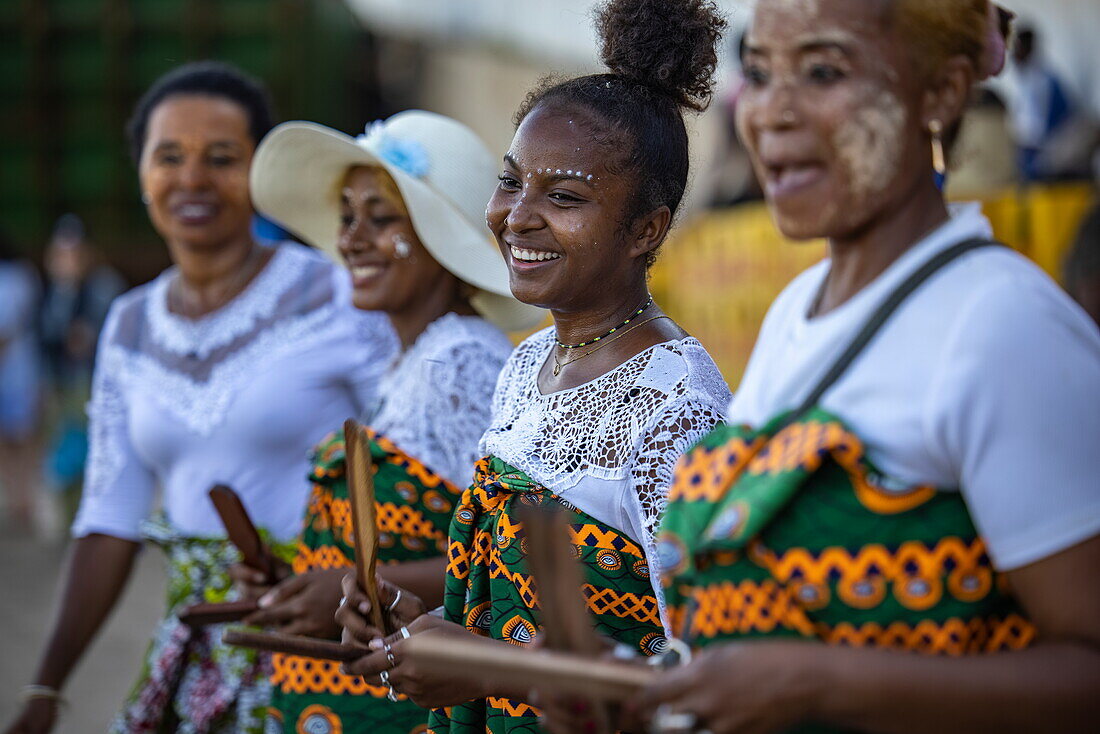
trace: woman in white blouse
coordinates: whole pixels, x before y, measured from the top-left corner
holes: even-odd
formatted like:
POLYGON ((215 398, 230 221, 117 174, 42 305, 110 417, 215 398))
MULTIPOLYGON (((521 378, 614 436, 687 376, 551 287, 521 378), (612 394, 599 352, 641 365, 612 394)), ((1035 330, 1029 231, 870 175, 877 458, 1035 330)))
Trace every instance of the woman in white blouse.
POLYGON ((151 222, 165 241, 175 265, 152 282, 121 296, 113 305, 101 337, 90 407, 90 456, 58 616, 14 732, 46 732, 53 726, 61 686, 120 596, 143 536, 165 546, 170 558, 169 611, 158 630, 139 684, 111 731, 260 731, 269 688, 255 656, 219 647, 215 632, 192 633, 173 617, 179 605, 222 598, 230 589, 226 569, 235 558, 206 493, 213 484, 229 484, 239 493, 257 525, 276 543, 294 538, 308 494, 299 479, 308 469, 308 449, 334 424, 374 404, 379 376, 395 350, 395 339, 383 316, 352 309, 347 275, 298 244, 262 248, 252 239, 248 174, 253 151, 271 124, 265 90, 230 66, 202 63, 184 66, 159 79, 140 101, 128 129, 151 222), (160 489, 164 520, 146 524, 160 489))
MULTIPOLYGON (((378 508, 380 573, 434 605, 443 599, 445 540, 453 509, 472 478, 480 437, 489 424, 491 399, 499 373, 513 348, 504 331, 530 328, 545 317, 544 310, 518 303, 510 294, 506 266, 481 218, 484 204, 493 189, 494 159, 486 146, 464 124, 437 114, 412 109, 376 123, 357 139, 309 122, 291 122, 277 127, 258 148, 252 168, 252 191, 258 209, 346 263, 352 274, 354 305, 386 314, 398 335, 402 350, 382 379, 380 409, 365 418, 375 462, 374 487, 378 508)), ((288 633, 337 638, 341 630, 332 619, 341 594, 340 581, 354 560, 342 433, 336 433, 317 447, 311 477, 313 489, 292 574, 270 589, 262 587, 263 574, 240 564, 231 571, 262 608, 244 621, 288 633)), ((408 700, 389 701, 384 688, 365 686, 360 678, 340 675, 327 662, 291 655, 275 655, 269 730, 410 732, 425 722, 428 713, 408 700)))
MULTIPOLYGON (((344 666, 353 674, 377 676, 422 705, 437 707, 428 723, 430 731, 469 732, 535 730, 538 715, 522 682, 508 690, 489 687, 458 670, 450 674, 426 673, 403 658, 404 636, 436 627, 474 635, 486 645, 528 644, 538 632, 537 599, 526 563, 526 537, 517 515, 522 505, 544 505, 564 510, 585 579, 582 592, 596 630, 643 653, 664 650, 666 623, 659 587, 650 575, 654 533, 678 456, 722 420, 730 392, 704 348, 660 310, 647 291, 647 271, 667 234, 687 184, 688 142, 682 111, 706 106, 722 21, 704 8, 672 8, 672 25, 686 40, 670 60, 630 31, 637 8, 618 0, 603 7, 599 23, 609 72, 546 85, 531 94, 517 116, 519 123, 485 214, 508 265, 512 292, 520 301, 549 307, 555 324, 524 341, 505 366, 494 399, 492 422, 483 439, 475 482, 463 496, 450 531, 443 620, 423 613, 419 600, 383 584, 382 598, 408 626, 381 650, 344 666)), ((347 600, 337 614, 348 636, 365 645, 378 636, 359 611, 366 599, 349 576, 343 581, 347 600)))

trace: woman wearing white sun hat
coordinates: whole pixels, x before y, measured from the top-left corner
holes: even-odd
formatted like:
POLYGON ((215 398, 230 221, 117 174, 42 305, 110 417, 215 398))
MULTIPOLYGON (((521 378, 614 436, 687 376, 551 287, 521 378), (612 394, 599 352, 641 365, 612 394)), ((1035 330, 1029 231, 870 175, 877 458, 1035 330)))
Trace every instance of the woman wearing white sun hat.
MULTIPOLYGON (((440 603, 443 591, 445 542, 452 509, 472 477, 479 439, 489 423, 491 399, 498 375, 513 347, 503 331, 529 328, 543 318, 544 311, 517 302, 510 294, 506 266, 483 221, 483 211, 496 182, 493 156, 473 132, 453 119, 423 111, 407 111, 372 125, 358 139, 306 121, 277 126, 257 150, 251 174, 255 208, 349 266, 355 306, 388 314, 404 349, 381 382, 382 403, 367 419, 377 471, 375 485, 380 511, 380 554, 386 578, 440 603)), ((333 434, 317 447, 312 475, 313 491, 293 572, 271 589, 256 586, 255 572, 244 566, 234 567, 234 576, 249 593, 260 596, 262 609, 246 621, 287 632, 334 638, 340 634, 332 616, 340 597, 339 580, 353 559, 342 438, 333 434)), ((423 726, 427 713, 407 700, 389 702, 386 690, 340 674, 328 663, 287 655, 276 656, 269 730, 410 732, 423 726)))

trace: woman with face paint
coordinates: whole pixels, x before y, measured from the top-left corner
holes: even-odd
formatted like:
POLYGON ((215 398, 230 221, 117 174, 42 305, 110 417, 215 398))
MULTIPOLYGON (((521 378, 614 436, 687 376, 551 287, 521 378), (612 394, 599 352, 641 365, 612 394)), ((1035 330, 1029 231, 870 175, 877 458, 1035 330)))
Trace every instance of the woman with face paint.
POLYGON ((89 409, 89 457, 60 608, 32 686, 25 688, 26 707, 8 732, 48 732, 55 723, 60 688, 120 596, 142 541, 148 540, 166 550, 169 578, 166 616, 157 629, 138 683, 110 732, 260 732, 270 691, 262 658, 251 651, 221 645, 219 626, 192 630, 176 619, 179 609, 201 601, 221 601, 233 595, 227 569, 238 557, 206 493, 215 484, 230 484, 273 547, 291 554, 307 494, 295 479, 308 470, 308 449, 335 423, 375 402, 378 379, 396 346, 385 317, 352 309, 346 275, 315 253, 293 242, 263 247, 252 236, 253 209, 248 176, 255 148, 272 125, 266 90, 234 68, 213 61, 184 65, 156 81, 137 104, 128 129, 147 212, 175 264, 158 278, 113 300, 99 339, 89 409), (163 513, 150 517, 159 493, 163 513))
MULTIPOLYGON (((385 313, 401 341, 401 351, 380 381, 381 404, 365 415, 375 472, 374 483, 379 512, 379 574, 434 606, 442 602, 447 529, 455 506, 472 477, 480 437, 488 426, 493 388, 513 345, 503 331, 531 328, 546 316, 543 310, 517 302, 509 293, 507 269, 482 220, 484 203, 493 190, 495 158, 473 132, 455 120, 414 109, 373 124, 357 140, 311 122, 281 124, 258 147, 251 174, 253 195, 258 209, 348 265, 355 307, 385 313)), ((338 638, 341 631, 332 618, 341 596, 340 582, 355 559, 345 466, 344 439, 341 431, 322 441, 314 453, 311 497, 291 575, 272 588, 262 587, 263 575, 241 564, 232 569, 237 579, 262 608, 244 621, 290 634, 338 638)), ((341 673, 325 661, 278 653, 274 658, 274 689, 267 731, 407 733, 420 730, 428 713, 408 700, 387 701, 388 689, 341 673)))
MULTIPOLYGON (((999 70, 1004 52, 1001 17, 986 0, 775 0, 757 4, 743 56, 746 82, 737 121, 779 228, 791 238, 828 238, 829 258, 798 277, 773 303, 730 411, 729 423, 713 432, 680 463, 657 544, 675 633, 697 651, 694 661, 664 675, 632 703, 662 731, 756 732, 857 730, 903 734, 936 731, 1086 731, 1095 726, 1100 680, 1100 492, 1100 411, 1100 337, 1086 315, 1026 258, 990 242, 990 227, 976 205, 946 206, 933 178, 943 159, 942 137, 958 125, 974 81, 999 70)), ((555 731, 576 731, 560 716, 555 731)))
MULTIPOLYGON (((605 5, 597 17, 608 72, 545 85, 532 93, 517 115, 518 127, 485 214, 508 266, 511 288, 518 300, 550 309, 555 324, 520 344, 501 374, 473 485, 463 496, 451 525, 443 619, 417 615, 413 599, 403 593, 396 610, 413 632, 436 627, 484 639, 486 645, 527 645, 538 632, 519 508, 522 503, 562 508, 572 529, 573 550, 584 568, 586 601, 596 630, 645 654, 664 649, 667 620, 650 568, 653 539, 677 456, 721 420, 729 391, 705 349, 659 310, 647 290, 647 272, 680 204, 688 176, 688 141, 682 110, 701 110, 709 99, 719 37, 724 23, 709 2, 616 0, 605 5)), ((428 676, 402 657, 403 642, 396 638, 346 669, 365 677, 383 674, 395 688, 423 705, 438 706, 428 725, 434 732, 536 731, 538 713, 527 701, 528 690, 488 690, 470 676, 428 676)), ((346 578, 347 601, 337 614, 348 636, 367 645, 378 633, 366 625, 360 606, 366 597, 346 578)), ((382 588, 383 602, 394 599, 393 588, 382 588)))

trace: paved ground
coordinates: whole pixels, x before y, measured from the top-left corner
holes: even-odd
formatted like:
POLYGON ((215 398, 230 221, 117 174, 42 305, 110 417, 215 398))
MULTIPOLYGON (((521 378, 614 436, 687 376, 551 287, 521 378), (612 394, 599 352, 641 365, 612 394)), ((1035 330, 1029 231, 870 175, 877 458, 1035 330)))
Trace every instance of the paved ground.
MULTIPOLYGON (((55 731, 59 734, 98 734, 103 732, 133 682, 152 629, 163 609, 164 579, 162 557, 157 549, 148 549, 140 554, 135 573, 115 613, 71 678, 65 694, 71 705, 55 731)), ((53 615, 59 574, 64 553, 64 546, 57 542, 29 541, 5 530, 0 533, 0 682, 0 732, 4 729, 17 709, 18 689, 29 680, 53 615)))

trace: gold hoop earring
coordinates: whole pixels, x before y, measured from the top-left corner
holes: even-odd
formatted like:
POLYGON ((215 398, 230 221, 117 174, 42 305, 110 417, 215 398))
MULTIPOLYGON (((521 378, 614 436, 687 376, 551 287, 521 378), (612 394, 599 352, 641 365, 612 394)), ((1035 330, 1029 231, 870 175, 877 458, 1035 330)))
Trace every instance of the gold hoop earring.
POLYGON ((942 122, 938 119, 934 119, 929 122, 928 128, 931 135, 932 155, 932 161, 935 172, 941 176, 946 174, 947 169, 946 160, 942 138, 943 128, 942 122))

